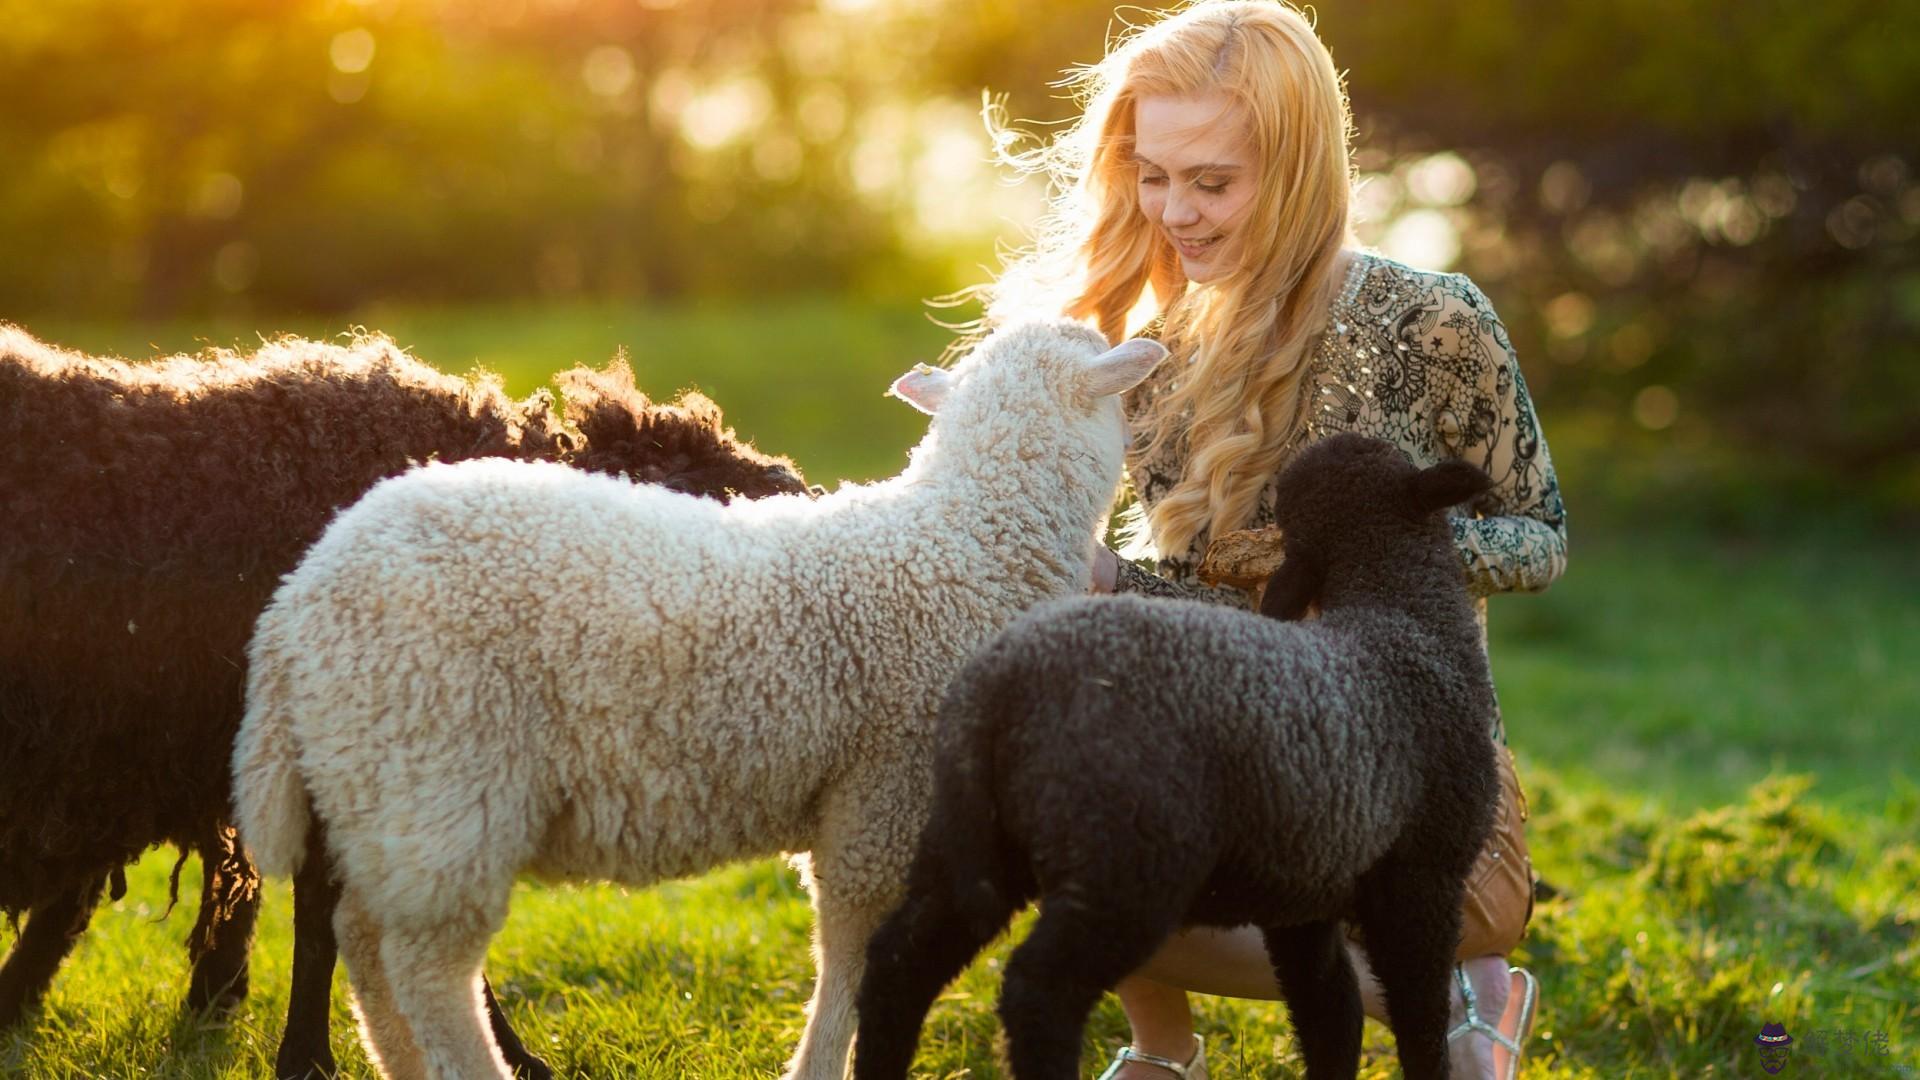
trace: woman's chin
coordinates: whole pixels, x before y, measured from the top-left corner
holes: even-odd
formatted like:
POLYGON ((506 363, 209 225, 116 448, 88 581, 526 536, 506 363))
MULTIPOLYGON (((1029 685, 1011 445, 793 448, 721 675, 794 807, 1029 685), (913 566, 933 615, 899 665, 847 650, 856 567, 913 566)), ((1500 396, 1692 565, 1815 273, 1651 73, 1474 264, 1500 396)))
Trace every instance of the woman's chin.
POLYGON ((1208 284, 1225 276, 1225 271, 1219 260, 1210 253, 1209 257, 1204 259, 1194 259, 1182 255, 1180 260, 1184 274, 1190 282, 1197 284, 1208 284))

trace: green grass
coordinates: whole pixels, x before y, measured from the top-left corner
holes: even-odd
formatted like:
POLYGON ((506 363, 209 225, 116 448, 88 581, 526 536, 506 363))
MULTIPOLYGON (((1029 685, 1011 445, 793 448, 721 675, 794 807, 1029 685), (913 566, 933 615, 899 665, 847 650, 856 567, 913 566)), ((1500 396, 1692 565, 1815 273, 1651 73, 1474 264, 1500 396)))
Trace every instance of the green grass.
MULTIPOLYGON (((1493 601, 1493 655, 1509 729, 1532 800, 1535 862, 1563 895, 1541 904, 1521 958, 1541 975, 1546 998, 1524 1075, 1568 1078, 1761 1076, 1752 1038, 1767 1020, 1784 1021, 1797 1043, 1785 1076, 1896 1077, 1920 1070, 1920 899, 1920 790, 1910 773, 1920 754, 1920 575, 1906 543, 1820 532, 1735 541, 1684 531, 1582 533, 1577 493, 1605 461, 1561 460, 1562 483, 1576 498, 1571 572, 1546 595, 1493 601), (1815 1031, 1885 1032, 1890 1053, 1813 1047, 1815 1031)), ((520 1031, 566 1073, 593 1077, 771 1077, 796 1042, 811 981, 805 901, 783 865, 770 860, 648 890, 523 885, 488 965, 520 1031)), ((632 348, 643 387, 704 386, 764 448, 792 454, 817 482, 890 473, 924 425, 911 411, 878 395, 894 373, 937 352, 944 336, 913 313, 852 310, 803 301, 748 312, 600 310, 364 313, 351 320, 286 327, 321 334, 356 321, 388 330, 423 357, 456 369, 484 361, 526 391, 544 370, 632 348)), ((135 869, 127 898, 103 910, 29 1030, 0 1036, 0 1077, 237 1077, 265 1076, 281 1026, 290 954, 286 885, 270 887, 255 958, 253 998, 225 1023, 181 1016, 190 902, 160 922, 171 855, 156 852, 135 869)), ((1003 940, 936 1007, 921 1046, 922 1076, 999 1076, 992 1011, 1003 940)), ((1278 1004, 1199 999, 1216 1078, 1299 1076, 1300 1063, 1278 1004)), ((98 328, 31 324, 32 330, 80 347, 138 353, 238 340, 235 327, 98 328)), ((1094 1015, 1083 1058, 1090 1076, 1126 1032, 1110 997, 1094 1015)), ((341 975, 334 1042, 349 1076, 371 1075, 351 1039, 341 975)), ((1389 1035, 1370 1024, 1366 1076, 1397 1076, 1389 1035)))
POLYGON ((1728 802, 1769 772, 1805 772, 1815 777, 1815 795, 1854 809, 1872 809, 1920 759, 1920 570, 1902 541, 1820 533, 1755 541, 1718 540, 1693 534, 1585 535, 1574 518, 1568 575, 1540 596, 1495 598, 1490 609, 1491 656, 1517 750, 1565 771, 1568 782, 1643 793, 1679 810, 1728 802))

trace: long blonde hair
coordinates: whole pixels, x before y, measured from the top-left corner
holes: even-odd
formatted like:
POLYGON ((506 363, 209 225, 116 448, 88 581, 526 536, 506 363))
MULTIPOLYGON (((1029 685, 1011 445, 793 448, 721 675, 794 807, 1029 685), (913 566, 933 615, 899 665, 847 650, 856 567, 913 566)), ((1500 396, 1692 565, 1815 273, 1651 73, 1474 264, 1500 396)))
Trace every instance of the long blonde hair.
POLYGON ((1048 144, 1020 154, 1014 135, 992 117, 1004 161, 1051 177, 1055 194, 1032 248, 1015 259, 985 293, 989 324, 1041 307, 1092 320, 1113 341, 1126 335, 1128 318, 1150 285, 1180 377, 1140 418, 1136 454, 1153 455, 1171 440, 1184 440, 1188 456, 1183 476, 1132 528, 1134 546, 1182 554, 1202 532, 1244 525, 1306 413, 1300 400, 1307 353, 1323 324, 1341 249, 1349 237, 1351 119, 1342 79, 1305 16, 1286 2, 1201 0, 1116 41, 1098 64, 1073 71, 1067 81, 1085 107, 1079 119, 1048 144), (1140 209, 1133 147, 1135 102, 1144 95, 1196 95, 1225 91, 1242 108, 1260 171, 1257 194, 1238 225, 1240 264, 1217 282, 1189 288, 1173 246, 1140 209))

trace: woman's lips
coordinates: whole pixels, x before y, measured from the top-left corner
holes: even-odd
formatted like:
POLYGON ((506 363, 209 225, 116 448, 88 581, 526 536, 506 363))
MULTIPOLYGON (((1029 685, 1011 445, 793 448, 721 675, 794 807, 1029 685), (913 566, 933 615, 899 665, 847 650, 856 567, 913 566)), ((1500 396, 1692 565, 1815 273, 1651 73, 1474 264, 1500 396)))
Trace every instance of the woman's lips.
POLYGON ((1179 237, 1171 237, 1182 256, 1186 258, 1196 260, 1205 258, 1220 239, 1220 235, 1216 235, 1196 240, 1190 240, 1179 237))

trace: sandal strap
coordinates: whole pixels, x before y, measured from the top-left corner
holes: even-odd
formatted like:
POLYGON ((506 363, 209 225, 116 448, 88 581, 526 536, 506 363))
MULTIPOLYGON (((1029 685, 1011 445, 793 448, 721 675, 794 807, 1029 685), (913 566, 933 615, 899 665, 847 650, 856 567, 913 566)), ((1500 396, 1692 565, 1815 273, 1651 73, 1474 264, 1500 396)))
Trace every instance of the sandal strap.
POLYGON ((1476 1032, 1487 1037, 1513 1054, 1521 1053, 1519 1043, 1479 1016, 1477 1010, 1477 996, 1462 966, 1455 965, 1454 971, 1457 983, 1462 995, 1465 1019, 1448 1033, 1447 1037, 1450 1042, 1469 1032, 1476 1032))
POLYGON ((1184 1063, 1138 1050, 1130 1045, 1122 1046, 1117 1050, 1113 1061, 1097 1080, 1110 1080, 1127 1063, 1139 1063, 1149 1065, 1165 1070, 1180 1080, 1189 1080, 1193 1068, 1202 1058, 1204 1047, 1201 1037, 1195 1034, 1195 1053, 1184 1063))

